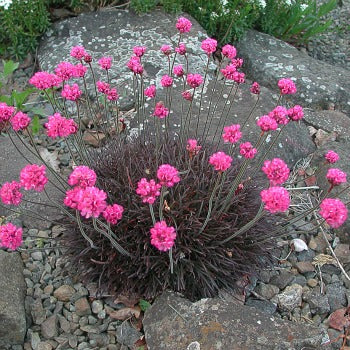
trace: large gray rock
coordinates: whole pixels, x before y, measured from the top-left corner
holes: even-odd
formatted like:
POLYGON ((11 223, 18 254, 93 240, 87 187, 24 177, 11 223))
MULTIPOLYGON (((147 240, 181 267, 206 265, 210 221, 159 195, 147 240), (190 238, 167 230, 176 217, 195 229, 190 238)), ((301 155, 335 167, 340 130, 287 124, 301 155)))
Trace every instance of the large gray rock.
POLYGON ((321 349, 322 335, 321 330, 305 324, 297 324, 279 319, 277 319, 254 308, 218 299, 203 299, 194 303, 168 292, 160 296, 146 312, 143 322, 147 345, 150 350, 165 350, 192 349, 196 341, 197 348, 203 350, 226 349, 237 350, 248 349, 261 350, 274 350, 321 349))
POLYGON ((23 273, 22 274, 23 264, 20 255, 16 252, 10 252, 10 253, 0 250, 0 348, 3 349, 10 345, 19 344, 23 343, 26 332, 26 322, 24 302, 26 289, 23 273))
POLYGON ((315 59, 284 42, 268 35, 253 30, 249 30, 237 45, 239 55, 245 59, 244 68, 249 77, 250 77, 267 87, 271 87, 278 91, 276 83, 281 78, 290 78, 295 81, 299 93, 295 95, 288 95, 290 99, 305 106, 309 106, 315 108, 327 109, 334 104, 336 109, 350 113, 350 88, 349 71, 315 59))

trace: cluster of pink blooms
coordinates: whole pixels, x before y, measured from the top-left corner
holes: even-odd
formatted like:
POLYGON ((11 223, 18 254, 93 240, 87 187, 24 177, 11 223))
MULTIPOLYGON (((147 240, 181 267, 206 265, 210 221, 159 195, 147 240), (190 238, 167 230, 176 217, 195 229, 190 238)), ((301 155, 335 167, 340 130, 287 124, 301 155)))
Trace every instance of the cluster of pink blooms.
POLYGON ((289 94, 295 94, 297 91, 295 84, 291 79, 287 79, 283 78, 278 81, 278 86, 282 95, 289 94))
POLYGON ((144 92, 145 96, 146 96, 150 98, 154 98, 156 95, 156 87, 155 85, 151 85, 145 89, 144 92))
POLYGON ((72 48, 70 54, 71 56, 79 60, 82 60, 87 54, 84 47, 82 46, 76 46, 72 48))
POLYGON ((18 131, 26 129, 29 125, 31 120, 29 116, 26 114, 20 111, 19 111, 11 118, 10 122, 12 126, 13 130, 18 131))
POLYGON ((245 157, 245 158, 250 159, 254 158, 257 152, 257 149, 253 147, 253 146, 250 142, 247 142, 240 144, 240 154, 245 157))
POLYGON ((273 160, 267 160, 264 162, 264 166, 262 167, 262 171, 266 174, 272 185, 278 185, 284 183, 288 179, 290 171, 287 165, 282 159, 278 158, 274 158, 273 160))
POLYGON ((228 155, 221 151, 215 153, 210 157, 209 162, 212 166, 213 165, 215 170, 218 171, 222 172, 227 170, 231 165, 232 161, 232 158, 228 155))
POLYGON ((236 59, 232 59, 231 62, 232 64, 236 66, 236 68, 239 68, 243 66, 243 59, 241 58, 234 58, 236 59))
POLYGON ((201 44, 201 48, 209 55, 215 52, 217 48, 217 42, 216 40, 211 38, 206 38, 208 39, 203 40, 201 44))
POLYGON ((193 96, 191 92, 187 90, 188 91, 185 91, 181 93, 183 98, 188 101, 192 101, 193 97, 193 96))
POLYGON ((265 204, 264 209, 272 213, 283 212, 285 212, 289 207, 290 203, 290 199, 288 191, 285 188, 281 187, 271 187, 269 188, 261 191, 260 195, 262 200, 265 204))
POLYGON ((115 204, 111 205, 108 205, 102 213, 105 220, 113 225, 117 224, 118 221, 121 220, 124 209, 121 205, 115 204))
POLYGON ((173 79, 169 76, 167 75, 163 75, 161 79, 161 85, 164 87, 171 87, 173 83, 173 79))
POLYGON ((178 47, 175 48, 175 51, 180 55, 185 55, 187 51, 186 48, 185 44, 184 43, 180 43, 178 47))
POLYGON ((337 168, 332 168, 328 170, 326 177, 329 183, 333 186, 337 186, 347 181, 346 179, 347 175, 346 173, 337 168))
POLYGON ((179 76, 177 77, 182 77, 184 74, 184 70, 182 66, 183 65, 176 65, 178 66, 174 66, 173 71, 174 75, 179 76))
POLYGON ((234 80, 234 79, 236 76, 237 70, 236 66, 232 64, 228 64, 225 68, 221 69, 221 71, 224 77, 229 80, 234 80))
POLYGON ((1 246, 12 250, 16 250, 22 243, 22 236, 23 232, 21 227, 17 227, 11 223, 6 223, 8 224, 2 225, 0 227, 0 244, 1 246))
POLYGON ((133 48, 133 52, 136 56, 141 57, 145 54, 146 50, 146 47, 142 46, 136 46, 133 48))
POLYGON ((327 198, 322 201, 320 205, 320 209, 319 213, 332 228, 337 228, 341 226, 346 220, 348 216, 348 211, 346 207, 342 201, 338 199, 332 198, 327 198))
POLYGON ((67 99, 68 100, 75 101, 81 97, 82 93, 82 92, 77 84, 74 84, 71 86, 67 84, 65 84, 63 89, 61 93, 61 95, 62 97, 67 99))
POLYGON ((60 62, 55 69, 55 73, 61 80, 66 81, 70 79, 75 76, 75 67, 72 63, 63 61, 64 62, 60 62))
POLYGON ((287 113, 290 119, 294 121, 298 121, 302 119, 304 115, 303 108, 299 105, 295 105, 295 106, 289 109, 288 109, 287 113))
POLYGON ((103 57, 98 60, 98 62, 99 66, 103 69, 106 70, 110 69, 112 64, 112 57, 103 57))
POLYGON ((197 88, 199 86, 203 83, 203 79, 201 75, 196 73, 197 74, 188 74, 187 77, 187 84, 193 88, 197 88))
POLYGON ((78 166, 74 168, 68 179, 68 184, 71 186, 77 186, 81 188, 84 188, 94 186, 96 182, 97 177, 95 171, 91 169, 87 166, 81 165, 83 166, 78 166))
POLYGON ((164 221, 159 221, 161 222, 156 222, 154 226, 150 231, 151 235, 151 244, 157 248, 159 250, 164 252, 169 250, 173 247, 176 237, 176 233, 175 228, 171 226, 167 226, 166 222, 164 221))
POLYGON ((127 63, 127 67, 135 74, 142 74, 144 70, 139 56, 132 56, 128 62, 127 63))
POLYGON ((169 111, 168 108, 165 107, 162 102, 158 102, 155 107, 155 109, 153 115, 158 117, 158 118, 162 119, 168 116, 169 115, 169 111))
POLYGON ((0 191, 0 197, 3 203, 9 205, 14 205, 16 206, 20 204, 22 199, 22 193, 20 192, 21 184, 15 181, 10 182, 5 182, 1 188, 0 191))
POLYGON ((250 88, 251 93, 259 95, 261 91, 260 89, 260 85, 256 82, 253 82, 250 88))
POLYGON ((87 69, 87 67, 81 64, 78 64, 74 66, 73 76, 77 78, 84 77, 86 73, 87 69))
POLYGON ((149 181, 145 178, 142 178, 138 183, 136 191, 136 193, 142 197, 143 201, 143 203, 146 203, 153 204, 158 196, 160 195, 160 191, 161 185, 156 183, 153 179, 149 181))
POLYGON ((239 124, 235 124, 233 125, 224 127, 224 132, 222 136, 225 142, 234 143, 238 141, 242 136, 242 134, 240 130, 240 126, 239 124))
POLYGON ((28 165, 23 168, 20 173, 20 183, 22 187, 26 190, 28 190, 32 189, 36 191, 40 192, 44 190, 44 187, 48 181, 48 179, 46 175, 46 170, 44 165, 38 166, 40 165, 33 164, 32 165, 28 165))
POLYGON ((177 183, 180 181, 178 170, 174 167, 168 164, 163 164, 161 165, 160 165, 157 171, 157 177, 159 181, 162 186, 171 187, 172 187, 177 183))
POLYGON ((325 158, 328 163, 332 164, 336 163, 339 159, 339 155, 335 152, 331 150, 330 150, 325 154, 325 158))
POLYGON ((263 132, 267 132, 272 130, 276 130, 278 126, 277 121, 267 115, 263 115, 258 119, 257 124, 261 129, 263 132))
POLYGON ((235 47, 229 44, 227 44, 222 47, 222 54, 226 57, 227 57, 232 60, 233 59, 236 57, 237 53, 237 51, 235 47))
POLYGON ((29 83, 37 88, 37 89, 42 90, 50 89, 51 88, 60 86, 62 79, 56 75, 46 72, 36 72, 33 77, 30 78, 29 83))
POLYGON ((0 102, 0 123, 9 121, 11 117, 14 113, 15 112, 15 108, 11 106, 9 106, 5 103, 0 102))
POLYGON ((202 147, 198 145, 198 141, 194 139, 190 139, 187 141, 187 145, 186 148, 188 151, 190 155, 190 159, 191 158, 199 153, 199 152, 202 147))
POLYGON ((288 124, 289 120, 287 116, 288 116, 288 112, 286 108, 282 106, 277 106, 268 114, 270 118, 274 119, 278 124, 282 124, 284 125, 288 124))
POLYGON ((106 95, 108 99, 108 100, 113 101, 117 100, 119 97, 119 96, 116 89, 114 88, 110 88, 110 84, 109 84, 105 82, 98 81, 96 84, 98 91, 106 95))
POLYGON ((184 33, 189 32, 192 26, 192 23, 187 19, 183 17, 181 17, 177 20, 176 27, 180 33, 184 33))
POLYGON ((92 187, 80 188, 76 195, 75 201, 77 202, 77 208, 82 216, 86 218, 94 217, 96 218, 106 209, 107 205, 106 200, 107 196, 104 191, 97 188, 98 187, 90 186, 92 187))
POLYGON ((163 54, 167 56, 169 56, 172 52, 171 46, 167 44, 163 45, 162 45, 160 49, 163 54))
POLYGON ((45 127, 47 131, 47 135, 52 138, 63 137, 67 137, 72 134, 76 133, 78 129, 78 126, 76 122, 72 119, 67 119, 61 116, 60 113, 56 113, 53 115, 48 117, 48 122, 44 124, 44 128, 45 127))

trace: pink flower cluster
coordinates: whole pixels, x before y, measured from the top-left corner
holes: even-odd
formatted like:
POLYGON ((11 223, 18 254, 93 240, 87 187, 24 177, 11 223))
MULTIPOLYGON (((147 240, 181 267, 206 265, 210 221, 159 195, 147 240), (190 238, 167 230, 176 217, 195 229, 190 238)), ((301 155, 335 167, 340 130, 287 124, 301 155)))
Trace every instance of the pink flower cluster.
POLYGON ((44 126, 47 130, 47 135, 52 138, 63 137, 67 137, 72 134, 76 133, 78 129, 78 125, 76 123, 73 119, 67 119, 63 117, 58 113, 56 113, 53 115, 48 117, 48 122, 44 124, 44 126))
POLYGON ((143 201, 143 203, 146 203, 153 204, 158 196, 160 195, 160 191, 161 185, 156 183, 153 179, 149 181, 146 178, 142 178, 138 183, 136 191, 136 193, 142 197, 143 201))
POLYGON ((348 211, 346 207, 342 201, 338 199, 332 198, 326 198, 321 202, 320 207, 320 214, 325 220, 332 228, 337 228, 341 226, 347 219, 348 215, 348 211))
POLYGON ((25 190, 29 190, 32 189, 36 191, 40 192, 44 190, 44 187, 48 181, 48 179, 46 176, 46 170, 44 165, 38 166, 40 165, 33 164, 32 165, 28 165, 23 168, 20 173, 20 182, 21 186, 23 186, 25 190))
POLYGON ((174 167, 168 164, 164 164, 160 165, 157 171, 157 177, 159 180, 161 185, 164 186, 168 187, 172 187, 177 183, 180 181, 178 170, 174 167))
POLYGON ((0 123, 9 121, 11 117, 14 113, 15 112, 15 108, 11 106, 9 106, 5 103, 0 102, 0 123))
POLYGON ((144 92, 146 97, 153 98, 156 96, 156 86, 154 85, 150 85, 150 86, 146 88, 144 92))
POLYGON ((232 60, 233 59, 236 57, 237 53, 237 51, 235 47, 229 44, 227 44, 222 47, 222 54, 226 57, 227 57, 232 60))
POLYGON ((124 209, 121 205, 115 204, 111 205, 108 205, 104 211, 103 212, 103 216, 107 222, 112 224, 113 225, 117 224, 118 221, 121 220, 124 209))
POLYGON ((116 89, 114 88, 110 88, 110 84, 109 84, 105 82, 98 81, 96 84, 98 91, 106 95, 108 99, 109 100, 114 101, 118 99, 119 97, 119 96, 116 89))
POLYGON ((7 224, 0 226, 0 242, 1 246, 12 250, 16 250, 22 243, 22 236, 23 232, 21 227, 17 227, 11 223, 7 223, 7 224))
POLYGON ((18 206, 21 202, 22 197, 22 193, 20 192, 21 184, 15 181, 10 182, 5 182, 1 188, 0 191, 0 197, 3 203, 9 205, 13 205, 18 206))
POLYGON ((57 87, 61 84, 62 80, 59 76, 46 72, 36 72, 33 77, 30 78, 29 83, 34 86, 38 89, 41 90, 45 90, 50 88, 57 87))
POLYGON ((158 102, 155 107, 155 109, 153 115, 158 117, 158 118, 162 119, 168 116, 169 115, 169 111, 168 108, 165 107, 162 102, 158 102))
POLYGON ((282 159, 278 158, 274 158, 273 160, 267 160, 264 162, 264 166, 262 167, 262 171, 266 174, 272 185, 278 185, 283 183, 288 179, 290 171, 287 165, 282 159))
POLYGON ((135 74, 142 74, 144 70, 139 56, 132 56, 128 62, 127 63, 127 67, 135 74))
POLYGON ((193 88, 197 88, 199 86, 203 83, 203 79, 201 75, 199 74, 188 74, 187 77, 187 84, 193 88))
POLYGON ((166 44, 164 45, 162 45, 160 49, 163 54, 167 56, 169 56, 171 54, 172 50, 170 45, 166 44))
POLYGON ((71 186, 77 186, 84 189, 84 188, 94 186, 96 182, 96 175, 95 171, 94 171, 87 166, 81 165, 83 166, 78 166, 74 168, 68 179, 68 184, 71 186))
POLYGON ((159 250, 164 252, 169 250, 173 247, 176 237, 176 233, 175 228, 171 226, 167 226, 166 222, 164 221, 159 221, 161 222, 156 222, 154 226, 150 231, 151 235, 151 244, 157 248, 159 250))
POLYGON ((236 75, 237 70, 236 66, 232 64, 228 64, 225 68, 221 69, 221 71, 224 77, 229 80, 234 80, 234 77, 236 77, 236 75))
POLYGON ((191 91, 186 90, 188 91, 183 91, 181 94, 184 99, 188 101, 192 101, 193 97, 192 93, 191 92, 191 91))
POLYGON ((288 191, 285 188, 281 187, 271 187, 268 189, 264 190, 260 193, 262 200, 265 204, 264 209, 272 213, 281 212, 285 212, 289 207, 290 203, 290 199, 288 191))
POLYGON ((103 57, 98 60, 98 62, 99 66, 103 69, 106 70, 110 69, 112 64, 112 57, 103 57))
POLYGON ((288 112, 286 108, 282 106, 277 106, 268 114, 270 118, 274 119, 278 124, 282 124, 284 125, 288 124, 289 120, 287 117, 288 116, 288 112))
POLYGON ((141 57, 145 54, 146 50, 146 47, 142 46, 136 46, 133 48, 133 52, 136 56, 141 57))
POLYGON ((70 54, 73 57, 79 60, 82 60, 87 54, 84 47, 82 46, 74 46, 76 47, 72 47, 70 54))
POLYGON ((211 38, 208 38, 201 42, 201 48, 209 55, 215 52, 217 48, 217 42, 216 40, 211 38))
POLYGON ((295 84, 291 79, 287 79, 283 78, 278 81, 278 86, 282 95, 289 94, 295 94, 297 90, 295 84))
POLYGON ((75 101, 81 97, 82 93, 82 92, 77 84, 74 84, 71 86, 67 84, 65 84, 63 89, 61 93, 61 95, 62 97, 67 99, 68 100, 75 101))
POLYGON ((327 162, 331 164, 336 163, 339 159, 339 155, 335 152, 331 150, 330 150, 325 154, 325 158, 327 162))
POLYGON ((181 17, 177 20, 176 27, 180 33, 184 33, 189 32, 192 26, 192 22, 187 19, 183 17, 181 17))
POLYGON ((277 121, 267 115, 263 115, 258 119, 257 124, 261 129, 263 132, 267 132, 272 130, 276 130, 278 126, 277 121))
POLYGON ((177 77, 182 77, 184 74, 184 70, 182 66, 183 65, 176 65, 178 66, 174 66, 173 71, 174 75, 179 76, 177 77))
POLYGON ((247 142, 240 144, 240 154, 245 157, 245 158, 250 159, 254 158, 257 152, 257 149, 253 147, 253 146, 250 142, 247 142))
POLYGON ((185 55, 187 50, 186 51, 186 47, 184 43, 180 43, 178 47, 175 48, 175 51, 180 55, 185 55))
POLYGON ((198 141, 194 139, 190 139, 187 141, 187 145, 186 148, 188 151, 190 155, 190 159, 191 158, 199 153, 199 152, 202 147, 198 145, 198 141))
POLYGON ((229 142, 233 144, 234 143, 238 141, 242 136, 242 134, 240 130, 240 126, 239 124, 235 124, 233 125, 224 127, 224 132, 222 136, 225 142, 229 142))
POLYGON ((290 119, 294 121, 298 121, 302 119, 304 115, 303 108, 299 105, 295 105, 295 106, 289 109, 288 109, 287 113, 290 119))
POLYGON ((12 117, 10 121, 12 126, 13 130, 18 131, 26 129, 29 125, 31 120, 29 116, 26 114, 20 111, 19 111, 12 117))
POLYGON ((250 88, 251 93, 259 95, 261 91, 260 89, 260 85, 256 82, 253 82, 250 88))
POLYGON ((92 186, 93 187, 80 188, 76 195, 77 195, 76 201, 78 201, 77 208, 82 216, 86 218, 94 217, 96 218, 104 211, 107 206, 106 201, 107 196, 105 192, 101 190, 96 187, 92 186))
POLYGON ((55 73, 61 80, 66 81, 70 79, 75 76, 75 67, 72 63, 63 61, 64 62, 60 62, 55 69, 55 73))
POLYGON ((326 177, 329 183, 333 186, 337 186, 347 181, 346 179, 347 175, 346 173, 337 168, 332 168, 328 170, 326 177))
POLYGON ((218 171, 222 172, 227 170, 231 165, 232 161, 232 158, 228 155, 221 151, 220 151, 216 153, 215 153, 210 157, 209 162, 212 166, 213 165, 215 170, 218 171))
POLYGON ((164 87, 171 87, 173 83, 173 79, 169 76, 167 75, 163 75, 161 79, 161 85, 164 87))

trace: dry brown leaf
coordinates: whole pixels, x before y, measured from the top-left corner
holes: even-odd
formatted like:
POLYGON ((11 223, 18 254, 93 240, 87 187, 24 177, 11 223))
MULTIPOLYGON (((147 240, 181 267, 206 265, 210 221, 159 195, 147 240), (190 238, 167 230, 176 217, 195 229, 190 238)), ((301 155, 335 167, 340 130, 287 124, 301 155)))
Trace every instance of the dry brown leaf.
POLYGON ((128 307, 118 310, 113 311, 109 313, 109 315, 111 318, 123 321, 134 316, 135 318, 139 318, 140 316, 141 310, 139 306, 134 306, 136 307, 128 307))
POLYGON ((131 294, 129 295, 118 295, 118 296, 114 301, 115 304, 123 304, 127 307, 131 307, 131 308, 138 304, 141 297, 135 294, 131 294))
POLYGON ((344 327, 346 327, 350 326, 350 321, 349 316, 345 316, 345 315, 347 308, 342 308, 335 311, 330 315, 329 320, 329 327, 341 331, 343 331, 344 327))
POLYGON ((46 148, 40 148, 39 151, 39 153, 42 158, 45 162, 45 163, 49 164, 50 167, 56 171, 54 172, 60 172, 58 157, 58 153, 57 151, 51 152, 53 153, 49 152, 46 148))

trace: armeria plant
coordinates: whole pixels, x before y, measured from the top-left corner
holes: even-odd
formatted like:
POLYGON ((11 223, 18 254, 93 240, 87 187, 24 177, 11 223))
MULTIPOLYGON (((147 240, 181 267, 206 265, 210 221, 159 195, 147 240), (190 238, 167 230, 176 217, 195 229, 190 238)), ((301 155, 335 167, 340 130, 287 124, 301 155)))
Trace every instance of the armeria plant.
MULTIPOLYGON (((135 118, 140 132, 137 138, 130 138, 127 116, 120 113, 118 106, 118 90, 110 82, 111 57, 101 57, 98 62, 102 73, 99 78, 92 68, 93 59, 82 46, 72 47, 71 54, 76 63, 60 62, 54 73, 36 72, 29 82, 45 94, 54 111, 44 125, 47 137, 64 140, 71 155, 74 168, 67 179, 45 162, 38 151, 30 126, 32 118, 4 102, 0 104, 1 129, 7 132, 18 148, 25 147, 38 156, 38 164, 29 163, 20 171, 19 180, 3 183, 0 192, 2 203, 15 212, 20 212, 28 190, 41 192, 67 217, 61 223, 67 229, 61 243, 71 260, 87 280, 98 282, 116 292, 135 292, 144 297, 153 297, 167 288, 182 292, 191 299, 217 295, 220 289, 234 289, 242 275, 250 275, 272 261, 271 250, 276 244, 277 238, 288 234, 288 225, 297 223, 302 218, 314 212, 319 214, 317 224, 337 228, 347 220, 347 207, 341 200, 332 197, 332 188, 346 182, 346 174, 336 168, 329 168, 327 176, 330 186, 324 197, 311 208, 301 213, 286 213, 290 206, 290 187, 284 187, 291 171, 281 158, 264 159, 285 127, 303 118, 303 108, 298 105, 288 109, 282 105, 285 97, 298 91, 291 79, 281 79, 278 83, 280 96, 275 109, 256 119, 256 127, 260 135, 257 141, 241 141, 249 121, 254 118, 255 104, 242 125, 235 123, 231 110, 235 93, 231 93, 224 107, 230 107, 228 112, 219 110, 217 101, 205 101, 203 91, 209 79, 208 68, 212 53, 217 49, 217 41, 208 37, 200 45, 207 58, 206 72, 189 72, 190 58, 182 39, 191 28, 191 21, 182 17, 175 23, 180 35, 177 46, 163 45, 160 49, 169 72, 161 78, 160 88, 148 83, 144 73, 144 61, 148 50, 142 46, 134 47, 132 56, 127 64, 133 77, 135 97, 135 118), (101 146, 95 150, 84 142, 82 119, 88 116, 94 126, 89 132, 101 146), (182 101, 181 125, 172 126, 174 115, 172 107, 176 93, 182 101), (61 203, 48 196, 46 187, 50 181, 62 194, 61 203), (89 72, 93 85, 93 99, 89 96, 87 79, 89 72), (218 125, 212 125, 214 116, 221 115, 218 125), (175 83, 183 88, 180 92, 174 88, 175 83), (273 137, 267 148, 266 137, 273 137), (30 139, 32 147, 26 142, 25 137, 30 139), (207 112, 201 107, 208 103, 207 112)), ((224 84, 236 92, 245 81, 245 74, 239 71, 243 63, 232 44, 222 47, 223 59, 211 92, 217 88, 219 73, 224 77, 224 84)), ((21 249, 23 230, 9 222, 0 226, 0 241, 2 246, 11 250, 21 249)), ((338 155, 330 150, 325 156, 325 167, 338 161, 338 155)), ((251 93, 259 100, 261 86, 255 81, 250 88, 251 93)), ((40 219, 39 213, 26 213, 40 219)))

